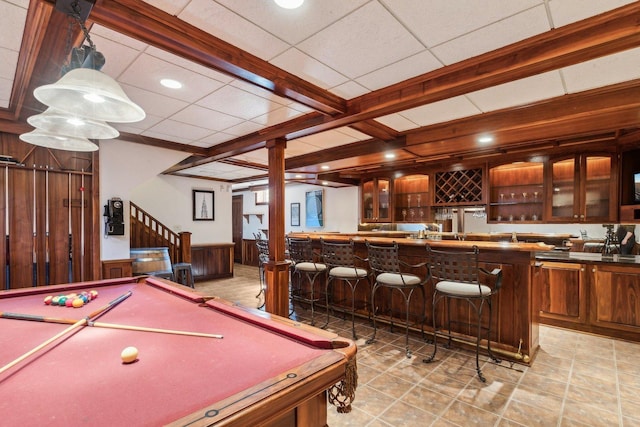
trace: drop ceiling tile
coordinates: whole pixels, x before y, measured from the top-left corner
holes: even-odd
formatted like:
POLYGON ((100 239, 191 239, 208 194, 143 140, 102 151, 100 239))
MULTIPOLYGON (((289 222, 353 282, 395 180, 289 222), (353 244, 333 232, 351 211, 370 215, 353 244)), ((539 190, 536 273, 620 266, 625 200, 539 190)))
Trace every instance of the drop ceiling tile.
POLYGON ((233 0, 218 0, 216 1, 258 25, 265 30, 292 45, 304 40, 367 2, 369 0, 333 0, 311 1, 304 2, 300 8, 287 10, 278 6, 272 0, 245 0, 241 1, 233 0))
POLYGON ((633 2, 635 0, 600 0, 596 1, 570 0, 550 0, 549 6, 554 24, 556 28, 578 21, 633 2))
POLYGON ((442 67, 442 63, 430 52, 425 50, 421 52, 360 77, 355 80, 360 84, 371 90, 376 90, 396 83, 434 70, 442 67))
POLYGON ((22 41, 22 37, 24 29, 27 12, 26 8, 13 4, 11 4, 0 0, 0 28, 2 28, 2 33, 0 37, 0 46, 1 46, 14 51, 19 51, 22 41))
POLYGON ((379 0, 391 9, 392 13, 405 25, 428 47, 432 47, 461 36, 511 16, 536 5, 542 4, 543 0, 493 0, 489 2, 473 0, 460 0, 452 1, 430 0, 413 1, 399 0, 379 0))
POLYGON ((504 20, 498 22, 462 36, 433 48, 432 52, 443 62, 448 65, 470 58, 544 32, 550 30, 550 26, 546 12, 545 7, 541 5, 504 20))
POLYGON ((141 52, 137 50, 101 36, 92 36, 92 39, 98 51, 102 53, 105 57, 105 64, 101 71, 118 80, 119 76, 132 64, 141 53, 141 52))
POLYGON ((216 133, 212 134, 199 140, 199 142, 205 143, 209 147, 231 140, 235 138, 235 136, 227 133, 221 132, 216 133))
MULTIPOLYGON (((149 45, 143 42, 117 32, 98 24, 94 24, 91 28, 90 32, 92 40, 96 37, 109 40, 121 46, 125 46, 139 52, 144 51, 149 45)), ((99 49, 100 45, 94 41, 94 42, 99 49)))
POLYGON ((11 4, 27 9, 29 5, 29 0, 2 0, 4 1, 11 4))
POLYGON ((256 132, 264 128, 264 126, 254 122, 250 121, 246 121, 239 124, 225 129, 224 132, 233 135, 237 137, 245 135, 251 133, 256 132))
POLYGON ((231 83, 234 79, 228 75, 218 71, 211 69, 168 52, 152 46, 150 46, 145 49, 145 53, 159 59, 178 66, 185 69, 189 70, 201 75, 218 81, 224 83, 231 83))
POLYGON ((225 113, 234 116, 249 119, 263 115, 274 109, 279 108, 281 105, 253 94, 228 85, 208 95, 197 102, 199 105, 225 113))
POLYGON ((186 107, 188 103, 177 99, 171 98, 145 90, 123 84, 122 87, 131 100, 140 106, 147 114, 151 114, 163 117, 168 117, 186 107))
POLYGON ((194 141, 203 138, 211 133, 211 130, 171 120, 164 120, 149 129, 150 132, 161 133, 161 134, 170 135, 182 138, 187 141, 194 141))
POLYGON ((179 18, 223 40, 264 60, 269 60, 288 48, 286 43, 265 31, 249 21, 212 0, 193 0, 178 14, 179 18))
POLYGON ((375 120, 397 131, 401 132, 405 131, 419 127, 419 125, 413 122, 399 113, 394 113, 396 114, 392 114, 376 118, 375 120))
MULTIPOLYGON (((260 149, 256 150, 237 156, 232 157, 232 159, 268 166, 268 151, 265 147, 260 149)), ((264 173, 264 171, 257 171, 260 173, 264 173)))
POLYGON ((569 93, 573 93, 603 86, 640 78, 640 48, 636 48, 593 60, 561 69, 569 93))
POLYGON ((8 108, 11 94, 13 81, 8 79, 0 78, 0 107, 4 108, 8 108))
POLYGON ((274 65, 287 71, 324 89, 342 84, 346 82, 348 78, 328 66, 308 55, 295 48, 291 48, 276 57, 271 61, 274 65))
POLYGON ((352 80, 350 80, 342 84, 337 86, 330 89, 331 92, 343 98, 348 100, 365 94, 371 92, 363 86, 352 80))
POLYGON ((259 124, 264 127, 272 126, 286 121, 302 115, 302 113, 291 108, 286 107, 283 107, 273 110, 266 114, 255 118, 250 121, 259 124))
POLYGON ((479 114, 482 112, 476 107, 464 96, 459 96, 429 104, 400 112, 407 119, 421 126, 425 126, 479 114))
POLYGON ((294 103, 294 101, 277 95, 268 90, 262 88, 249 83, 238 79, 233 79, 229 84, 232 86, 245 91, 269 100, 282 105, 288 105, 294 103))
POLYGON ((190 0, 144 0, 144 2, 155 7, 164 11, 169 14, 174 16, 180 11, 188 4, 190 0))
POLYGON ((287 147, 285 153, 285 158, 289 158, 307 154, 321 150, 316 146, 309 144, 305 142, 301 139, 295 139, 287 142, 287 147))
POLYGON ((194 102, 200 99, 204 96, 224 86, 222 82, 217 81, 161 60, 149 55, 143 54, 138 57, 124 73, 120 76, 119 81, 127 84, 172 98, 179 99, 188 102, 194 102), (164 87, 160 84, 160 80, 165 78, 173 79, 183 84, 183 87, 179 89, 172 89, 164 87))
POLYGON ((184 123, 206 128, 215 131, 221 131, 225 129, 239 124, 243 122, 241 118, 236 117, 193 104, 180 111, 170 117, 172 119, 184 123))
POLYGON ((299 139, 304 142, 322 149, 330 148, 355 142, 359 140, 358 139, 335 130, 327 131, 312 135, 306 136, 299 139))
POLYGON ((351 78, 360 76, 412 55, 423 50, 424 46, 409 32, 379 3, 374 1, 369 3, 299 44, 298 48, 308 55, 324 63, 335 70, 351 78))
POLYGON ((348 127, 344 126, 346 127, 341 127, 334 130, 337 132, 339 132, 357 140, 364 140, 371 139, 371 136, 352 128, 348 127))
POLYGON ((528 104, 533 102, 564 95, 564 90, 561 77, 558 71, 549 72, 470 93, 466 95, 472 102, 484 112, 492 111, 504 108, 528 104))
POLYGON ((172 135, 169 135, 149 130, 142 132, 141 135, 162 140, 179 143, 188 145, 191 141, 189 139, 172 135))
POLYGON ((15 75, 17 60, 18 62, 18 52, 6 48, 0 47, 0 78, 6 79, 12 81, 13 81, 15 75))
POLYGON ((122 132, 139 133, 154 126, 163 120, 165 118, 155 115, 151 114, 147 112, 145 117, 142 121, 131 123, 111 123, 115 128, 122 132))

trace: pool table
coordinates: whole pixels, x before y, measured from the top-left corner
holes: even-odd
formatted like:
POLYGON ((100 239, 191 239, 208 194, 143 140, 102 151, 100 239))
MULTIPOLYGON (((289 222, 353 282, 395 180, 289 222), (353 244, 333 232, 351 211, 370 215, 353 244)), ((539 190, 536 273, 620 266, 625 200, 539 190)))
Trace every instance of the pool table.
POLYGON ((131 295, 85 324, 71 328, 70 324, 0 318, 0 370, 67 328, 71 330, 30 356, 0 373, 0 424, 27 426, 147 426, 170 425, 181 426, 226 425, 251 426, 264 425, 325 426, 329 399, 347 411, 355 389, 355 343, 322 330, 233 304, 218 298, 204 296, 186 287, 153 277, 137 277, 12 290, 0 292, 0 312, 26 314, 56 319, 81 320, 131 291, 131 295), (77 292, 96 289, 98 298, 79 308, 44 305, 45 296, 77 292), (118 325, 222 335, 217 338, 135 330, 117 329, 118 325), (137 361, 127 364, 121 360, 121 351, 131 345, 139 350, 137 361))

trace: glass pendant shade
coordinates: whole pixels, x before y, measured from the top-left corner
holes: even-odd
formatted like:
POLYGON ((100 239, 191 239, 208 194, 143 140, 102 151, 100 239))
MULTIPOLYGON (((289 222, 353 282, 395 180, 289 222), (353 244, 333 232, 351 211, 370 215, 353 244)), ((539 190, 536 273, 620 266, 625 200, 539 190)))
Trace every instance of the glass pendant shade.
POLYGON ((113 78, 99 71, 85 68, 77 68, 68 72, 55 83, 38 87, 34 91, 34 95, 39 101, 48 106, 64 112, 98 121, 127 123, 140 121, 146 117, 143 109, 129 99, 120 86, 113 78))
POLYGON ((51 133, 81 138, 96 139, 110 139, 118 137, 119 133, 116 129, 104 122, 81 117, 75 117, 67 113, 57 110, 54 108, 49 108, 43 113, 29 117, 27 120, 28 123, 38 129, 51 133))
POLYGON ((19 138, 28 143, 39 146, 49 148, 70 151, 83 152, 98 151, 98 146, 97 145, 85 138, 74 137, 70 136, 63 136, 56 134, 47 132, 42 130, 36 129, 36 130, 20 135, 19 138))

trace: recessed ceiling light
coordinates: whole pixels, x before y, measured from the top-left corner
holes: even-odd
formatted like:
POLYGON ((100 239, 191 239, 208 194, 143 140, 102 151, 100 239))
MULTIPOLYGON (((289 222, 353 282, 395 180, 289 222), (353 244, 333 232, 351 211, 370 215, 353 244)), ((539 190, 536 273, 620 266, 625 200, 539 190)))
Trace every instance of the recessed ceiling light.
POLYGON ((296 174, 298 175, 295 175, 295 178, 300 179, 304 177, 300 174, 296 174))
POLYGON ((324 186, 328 185, 328 182, 327 181, 323 181, 322 184, 322 185, 326 185, 324 186))
POLYGON ((386 153, 385 156, 386 159, 393 159, 397 156, 393 153, 386 153))
POLYGON ((331 168, 327 165, 323 165, 322 164, 321 169, 326 170, 330 169, 331 168))
POLYGON ((159 82, 164 86, 168 88, 174 89, 178 89, 182 87, 182 83, 178 81, 171 79, 164 78, 159 82))
POLYGON ((295 9, 299 7, 303 4, 304 0, 275 0, 275 3, 279 6, 286 9, 295 9))
POLYGON ((478 142, 483 143, 488 143, 493 141, 493 137, 484 135, 478 138, 478 142))

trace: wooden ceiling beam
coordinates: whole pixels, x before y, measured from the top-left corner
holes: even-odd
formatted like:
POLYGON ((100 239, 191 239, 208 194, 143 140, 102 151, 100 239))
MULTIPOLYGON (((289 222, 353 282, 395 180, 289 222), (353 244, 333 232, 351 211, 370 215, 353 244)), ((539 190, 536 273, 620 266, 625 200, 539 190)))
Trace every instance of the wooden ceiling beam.
POLYGON ((250 83, 274 93, 326 114, 334 114, 346 111, 345 100, 222 40, 140 0, 98 0, 93 8, 89 19, 115 31, 159 48, 196 63, 250 83))

